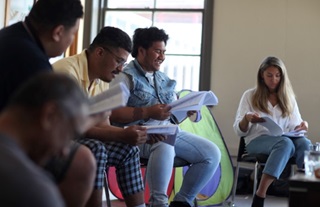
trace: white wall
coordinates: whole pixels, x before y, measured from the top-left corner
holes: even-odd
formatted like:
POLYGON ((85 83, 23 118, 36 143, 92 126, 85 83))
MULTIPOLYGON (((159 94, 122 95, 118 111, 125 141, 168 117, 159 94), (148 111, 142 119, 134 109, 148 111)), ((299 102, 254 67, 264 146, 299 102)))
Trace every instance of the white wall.
POLYGON ((220 127, 231 154, 235 155, 236 153, 239 141, 233 130, 232 126, 239 101, 244 90, 254 86, 256 81, 256 76, 259 65, 263 58, 269 55, 275 55, 282 59, 285 63, 296 94, 302 117, 309 122, 309 138, 313 141, 320 141, 320 28, 320 0, 314 0, 228 0, 216 0, 214 7, 214 16, 212 80, 211 88, 215 92, 219 99, 219 104, 213 111, 220 127))

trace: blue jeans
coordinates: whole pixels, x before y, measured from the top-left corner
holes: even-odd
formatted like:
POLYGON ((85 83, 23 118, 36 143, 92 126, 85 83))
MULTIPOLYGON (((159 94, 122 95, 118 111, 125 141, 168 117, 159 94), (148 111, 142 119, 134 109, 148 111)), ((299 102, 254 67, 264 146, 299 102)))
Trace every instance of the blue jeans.
POLYGON ((295 157, 296 163, 299 169, 303 167, 304 159, 304 151, 309 150, 309 146, 311 143, 311 141, 305 137, 294 138, 290 138, 283 136, 276 136, 262 135, 252 140, 246 147, 248 153, 261 153, 269 155, 269 157, 264 168, 263 173, 270 175, 278 179, 285 167, 288 161, 291 157, 295 157))
POLYGON ((173 164, 178 165, 187 163, 192 164, 189 168, 184 176, 182 185, 180 191, 175 196, 173 200, 187 202, 193 207, 193 201, 196 196, 204 187, 214 174, 220 162, 221 156, 220 150, 215 144, 208 140, 198 136, 182 130, 180 130, 177 135, 176 143, 174 147, 163 142, 159 142, 152 145, 144 144, 140 146, 140 156, 149 159, 147 169, 147 180, 150 190, 150 197, 149 202, 150 206, 164 207, 168 205, 168 198, 166 193, 171 176, 173 164))

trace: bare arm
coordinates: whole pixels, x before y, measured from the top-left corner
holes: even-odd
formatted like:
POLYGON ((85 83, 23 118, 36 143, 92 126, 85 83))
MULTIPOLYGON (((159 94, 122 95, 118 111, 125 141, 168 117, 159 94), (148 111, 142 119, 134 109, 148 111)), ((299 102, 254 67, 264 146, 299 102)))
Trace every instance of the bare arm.
POLYGON ((264 119, 260 117, 261 116, 257 113, 251 112, 246 113, 243 117, 243 118, 239 123, 239 129, 240 127, 241 131, 246 132, 248 131, 249 123, 249 122, 253 123, 264 122, 264 119))
POLYGON ((141 108, 135 107, 123 107, 112 111, 112 113, 109 119, 113 122, 124 123, 128 123, 144 119, 149 119, 151 118, 157 120, 164 120, 168 118, 171 114, 169 111, 171 109, 169 105, 163 104, 158 104, 148 107, 139 107, 141 108))
POLYGON ((118 127, 113 126, 106 124, 100 124, 88 130, 85 137, 99 140, 103 142, 108 142, 113 141, 120 142, 132 145, 136 145, 145 143, 147 139, 146 128, 141 126, 131 126, 125 129, 118 127))
POLYGON ((245 114, 245 115, 241 121, 239 123, 239 127, 241 131, 246 132, 248 131, 249 122, 247 118, 246 119, 247 114, 245 114))

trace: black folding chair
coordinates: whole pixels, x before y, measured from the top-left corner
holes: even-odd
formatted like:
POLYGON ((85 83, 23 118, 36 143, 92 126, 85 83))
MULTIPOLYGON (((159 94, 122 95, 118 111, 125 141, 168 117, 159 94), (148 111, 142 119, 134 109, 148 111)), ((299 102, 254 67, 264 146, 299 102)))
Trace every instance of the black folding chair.
MULTIPOLYGON (((257 187, 258 181, 258 171, 261 166, 264 166, 268 158, 268 155, 264 154, 250 154, 246 151, 246 147, 244 137, 240 137, 240 139, 237 158, 237 166, 236 164, 234 183, 232 193, 231 204, 228 205, 231 206, 235 206, 234 203, 235 196, 237 187, 237 183, 239 174, 239 168, 247 168, 252 169, 252 164, 254 164, 254 174, 253 195, 254 197, 257 187)), ((291 166, 291 174, 295 173, 294 172, 295 158, 290 158, 288 162, 291 166)))

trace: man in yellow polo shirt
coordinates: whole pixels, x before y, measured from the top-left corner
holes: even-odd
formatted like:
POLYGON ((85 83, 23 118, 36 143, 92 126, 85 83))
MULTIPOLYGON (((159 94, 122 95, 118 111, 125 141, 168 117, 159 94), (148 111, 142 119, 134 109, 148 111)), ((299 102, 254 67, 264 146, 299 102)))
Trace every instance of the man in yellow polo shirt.
MULTIPOLYGON (((96 157, 97 165, 97 173, 95 183, 95 188, 91 197, 96 199, 91 200, 91 206, 101 206, 102 200, 102 193, 104 173, 106 166, 116 166, 116 170, 119 187, 125 200, 126 206, 131 207, 144 207, 144 188, 140 168, 139 150, 137 146, 139 144, 145 143, 147 138, 146 129, 140 126, 133 126, 125 129, 117 127, 111 126, 108 119, 106 122, 92 128, 86 133, 85 138, 81 138, 76 141, 85 145, 91 149, 96 157), (100 152, 101 148, 97 151, 97 141, 102 141, 99 143, 107 149, 100 152)), ((109 88, 108 84, 123 68, 132 49, 132 43, 130 38, 126 33, 119 29, 114 27, 104 27, 95 38, 89 47, 80 54, 62 59, 54 63, 53 67, 55 71, 67 73, 71 76, 75 78, 86 94, 90 97, 98 94, 109 88)))

